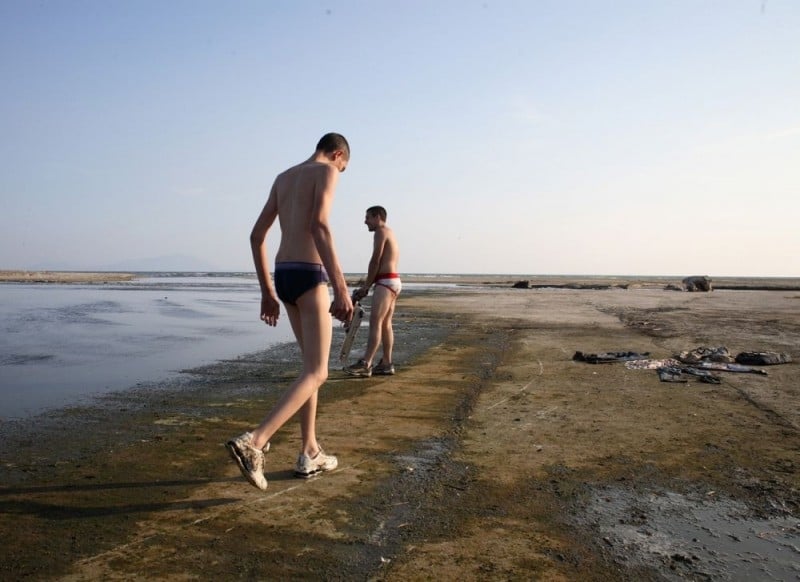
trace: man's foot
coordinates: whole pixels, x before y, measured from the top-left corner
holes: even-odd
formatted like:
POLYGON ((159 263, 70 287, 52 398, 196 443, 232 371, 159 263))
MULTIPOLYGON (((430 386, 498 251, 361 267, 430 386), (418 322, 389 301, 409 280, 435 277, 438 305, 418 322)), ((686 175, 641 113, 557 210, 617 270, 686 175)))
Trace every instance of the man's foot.
POLYGON ((316 474, 321 472, 334 470, 338 465, 338 459, 334 456, 325 454, 321 447, 317 454, 313 458, 304 454, 300 454, 297 461, 295 469, 295 476, 302 478, 309 478, 316 474))
POLYGON ((229 441, 225 445, 234 461, 237 463, 243 476, 254 486, 261 490, 266 490, 268 485, 265 477, 263 473, 264 463, 264 450, 269 450, 269 442, 263 451, 252 446, 252 433, 247 432, 229 441))
POLYGON ((373 367, 372 372, 375 375, 394 375, 396 371, 392 363, 386 364, 382 361, 373 367))
POLYGON ((345 367, 344 371, 349 375, 357 377, 370 377, 372 374, 372 366, 367 366, 364 360, 361 358, 358 362, 352 365, 345 367))

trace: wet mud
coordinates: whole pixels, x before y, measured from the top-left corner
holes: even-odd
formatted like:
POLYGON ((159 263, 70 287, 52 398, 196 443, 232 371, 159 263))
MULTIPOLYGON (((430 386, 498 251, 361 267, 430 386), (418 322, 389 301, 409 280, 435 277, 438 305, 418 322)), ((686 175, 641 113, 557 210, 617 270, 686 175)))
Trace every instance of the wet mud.
POLYGON ((661 383, 652 371, 573 362, 572 353, 632 350, 664 357, 702 344, 793 353, 800 341, 800 297, 778 291, 730 291, 700 296, 651 290, 490 290, 406 294, 397 315, 397 376, 354 380, 334 369, 321 395, 318 429, 327 451, 339 455, 340 469, 312 480, 294 480, 291 470, 299 444, 296 423, 277 434, 267 458, 268 492, 249 487, 226 456, 222 442, 254 424, 297 373, 297 352, 291 345, 186 372, 181 381, 112 395, 91 407, 69 409, 29 422, 0 424, 0 578, 77 580, 168 579, 495 580, 798 580, 800 373, 796 364, 769 367, 767 376, 726 374, 720 385, 661 383))

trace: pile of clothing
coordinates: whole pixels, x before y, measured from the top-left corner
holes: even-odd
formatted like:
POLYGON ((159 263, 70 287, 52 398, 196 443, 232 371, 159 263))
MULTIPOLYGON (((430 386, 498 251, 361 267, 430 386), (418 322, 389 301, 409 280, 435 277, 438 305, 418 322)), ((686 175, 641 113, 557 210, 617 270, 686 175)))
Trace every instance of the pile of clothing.
POLYGON ((691 350, 683 351, 671 358, 659 359, 651 359, 648 352, 636 352, 630 351, 618 352, 586 353, 578 351, 573 355, 573 360, 596 364, 602 363, 625 362, 625 368, 638 370, 645 369, 656 370, 660 380, 664 382, 688 383, 690 377, 704 383, 719 384, 722 379, 713 372, 749 373, 767 375, 767 371, 756 366, 764 366, 790 363, 792 360, 790 354, 765 351, 749 351, 741 352, 734 357, 726 347, 706 347, 702 346, 691 350))

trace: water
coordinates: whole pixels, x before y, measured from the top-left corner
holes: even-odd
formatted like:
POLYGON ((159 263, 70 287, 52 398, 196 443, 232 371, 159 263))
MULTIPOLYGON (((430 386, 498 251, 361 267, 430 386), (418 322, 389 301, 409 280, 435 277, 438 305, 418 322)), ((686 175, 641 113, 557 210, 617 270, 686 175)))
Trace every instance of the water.
POLYGON ((276 328, 269 328, 258 319, 260 291, 253 275, 153 274, 129 282, 102 285, 0 284, 0 419, 28 416, 51 408, 77 403, 92 396, 152 382, 179 374, 180 370, 265 349, 274 344, 294 340, 288 320, 284 313, 276 328))
MULTIPOLYGON (((283 311, 277 327, 269 328, 258 319, 260 292, 255 275, 246 273, 140 273, 134 281, 108 284, 0 284, 0 420, 25 417, 53 408, 76 404, 94 396, 178 376, 181 370, 262 350, 278 343, 295 341, 288 320, 283 311)), ((404 283, 404 290, 447 291, 455 287, 454 283, 432 282, 404 283)))

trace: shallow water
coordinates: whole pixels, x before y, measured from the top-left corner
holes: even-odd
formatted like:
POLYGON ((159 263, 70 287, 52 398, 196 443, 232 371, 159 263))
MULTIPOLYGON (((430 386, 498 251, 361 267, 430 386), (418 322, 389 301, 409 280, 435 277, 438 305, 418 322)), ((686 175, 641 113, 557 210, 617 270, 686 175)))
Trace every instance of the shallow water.
MULTIPOLYGON (((133 281, 105 284, 44 284, 0 283, 0 419, 25 418, 52 408, 75 404, 93 396, 168 379, 179 374, 181 370, 262 350, 279 343, 295 341, 285 313, 275 328, 268 328, 258 318, 260 291, 253 273, 140 273, 133 281)), ((404 292, 450 292, 457 287, 456 283, 432 281, 404 283, 404 292)))
POLYGON ((153 276, 126 283, 103 285, 50 285, 0 284, 0 418, 24 417, 54 407, 77 403, 87 397, 151 382, 177 374, 183 369, 260 350, 293 339, 288 320, 284 315, 276 328, 268 328, 258 318, 260 293, 255 278, 242 276, 153 276))

